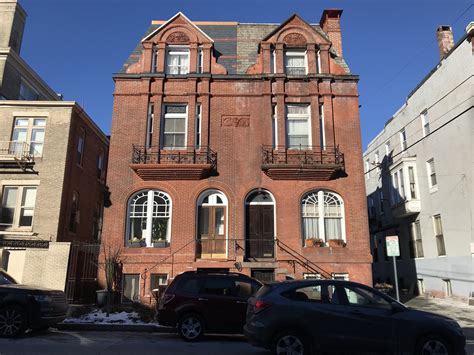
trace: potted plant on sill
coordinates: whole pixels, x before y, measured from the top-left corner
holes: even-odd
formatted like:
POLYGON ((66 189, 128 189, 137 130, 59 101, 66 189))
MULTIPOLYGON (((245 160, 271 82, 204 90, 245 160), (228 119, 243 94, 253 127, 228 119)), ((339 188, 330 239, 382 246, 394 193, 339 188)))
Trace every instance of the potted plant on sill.
POLYGON ((142 247, 146 246, 146 242, 144 238, 143 238, 134 237, 130 239, 129 242, 128 246, 131 247, 142 247))
POLYGON ((307 238, 309 239, 305 239, 305 247, 319 247, 324 246, 324 242, 322 239, 318 238, 307 238))
POLYGON ((153 221, 152 228, 152 243, 153 247, 166 247, 167 245, 167 240, 166 236, 167 234, 168 220, 160 219, 156 219, 153 221))
POLYGON ((346 245, 346 243, 341 239, 329 239, 328 241, 329 247, 345 247, 346 245))

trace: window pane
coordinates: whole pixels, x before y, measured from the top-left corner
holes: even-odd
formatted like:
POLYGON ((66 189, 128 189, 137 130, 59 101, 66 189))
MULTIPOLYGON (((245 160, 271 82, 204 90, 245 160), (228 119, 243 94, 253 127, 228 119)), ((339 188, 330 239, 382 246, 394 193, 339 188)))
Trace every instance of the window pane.
POLYGON ((296 301, 301 301, 306 302, 328 304, 339 304, 339 300, 337 298, 337 294, 333 285, 315 285, 294 290, 288 293, 285 297, 289 298, 296 301))
POLYGON ((17 141, 26 142, 27 138, 27 129, 25 128, 15 128, 13 132, 12 139, 12 141, 17 141))
POLYGON ((200 236, 205 235, 207 236, 209 232, 209 208, 205 207, 200 207, 199 210, 199 234, 200 236))
POLYGON ((135 302, 139 300, 139 275, 137 274, 132 274, 128 275, 126 274, 124 275, 123 284, 123 301, 126 302, 135 302))
POLYGON ((185 118, 171 118, 167 117, 165 120, 165 132, 168 133, 181 132, 185 132, 186 129, 185 124, 185 118))
POLYGON ((43 119, 34 119, 34 126, 45 126, 45 121, 47 120, 43 119))
POLYGON ((32 128, 31 141, 36 142, 44 142, 44 129, 40 129, 37 128, 33 129, 32 128))
POLYGON ((34 208, 35 204, 36 194, 36 188, 34 187, 25 187, 27 188, 23 188, 23 192, 22 207, 30 207, 34 208))
POLYGON ((15 125, 18 126, 28 126, 29 119, 25 119, 17 118, 15 122, 15 125))
POLYGON ((225 212, 224 208, 215 208, 215 232, 219 235, 224 235, 224 210, 225 212))
POLYGON ((17 187, 5 187, 3 193, 2 203, 2 207, 0 219, 0 223, 9 224, 13 224, 14 214, 16 205, 18 189, 17 187))
POLYGON ((378 308, 392 308, 389 302, 380 296, 368 290, 356 287, 351 286, 345 286, 344 288, 349 304, 357 306, 362 306, 378 308))

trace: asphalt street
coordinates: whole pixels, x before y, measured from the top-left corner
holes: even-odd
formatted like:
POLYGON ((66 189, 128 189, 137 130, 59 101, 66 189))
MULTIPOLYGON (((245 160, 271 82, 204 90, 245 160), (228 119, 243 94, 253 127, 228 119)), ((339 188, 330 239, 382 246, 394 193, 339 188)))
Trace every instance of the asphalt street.
POLYGON ((219 355, 223 354, 228 355, 268 355, 270 354, 246 343, 242 336, 210 336, 198 343, 187 343, 181 340, 177 335, 171 334, 124 332, 93 332, 89 331, 75 332, 50 329, 46 331, 28 334, 19 339, 0 339, 0 355, 47 354, 55 354, 68 355, 79 354, 83 355, 98 354, 136 354, 145 355, 149 354, 170 355, 219 355))

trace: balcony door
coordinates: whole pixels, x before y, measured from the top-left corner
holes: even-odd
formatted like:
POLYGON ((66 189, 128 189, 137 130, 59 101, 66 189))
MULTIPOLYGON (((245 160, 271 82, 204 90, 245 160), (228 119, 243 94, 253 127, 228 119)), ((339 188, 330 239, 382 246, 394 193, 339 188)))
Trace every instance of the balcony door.
POLYGON ((222 259, 227 257, 227 200, 222 193, 215 191, 211 191, 203 193, 198 201, 198 225, 197 248, 197 258, 208 259, 222 259))
POLYGON ((275 229, 274 225, 275 221, 275 210, 274 201, 269 192, 260 190, 254 192, 247 197, 246 208, 246 257, 248 260, 269 258, 274 258, 275 240, 275 229))

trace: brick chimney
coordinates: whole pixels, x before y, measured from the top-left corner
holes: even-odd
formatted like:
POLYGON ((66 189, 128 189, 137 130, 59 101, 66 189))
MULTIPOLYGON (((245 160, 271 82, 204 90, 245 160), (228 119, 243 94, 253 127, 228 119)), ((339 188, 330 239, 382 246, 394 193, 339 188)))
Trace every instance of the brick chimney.
POLYGON ((343 51, 342 50, 342 41, 340 25, 340 18, 342 14, 343 10, 341 9, 328 9, 324 10, 320 21, 320 25, 322 29, 329 37, 332 43, 332 47, 336 50, 339 56, 342 56, 343 51))
POLYGON ((439 50, 440 55, 440 59, 443 59, 446 54, 453 48, 454 44, 452 29, 450 26, 442 25, 437 28, 437 39, 439 50))

